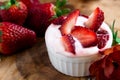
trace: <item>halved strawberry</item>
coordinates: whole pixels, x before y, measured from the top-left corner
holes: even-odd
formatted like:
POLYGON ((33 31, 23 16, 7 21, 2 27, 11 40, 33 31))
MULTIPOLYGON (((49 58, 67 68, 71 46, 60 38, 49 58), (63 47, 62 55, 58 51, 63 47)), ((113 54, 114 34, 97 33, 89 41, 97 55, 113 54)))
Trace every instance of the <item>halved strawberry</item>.
POLYGON ((64 37, 63 35, 61 39, 62 41, 66 51, 71 52, 74 54, 75 54, 75 49, 74 42, 75 42, 72 36, 70 35, 64 35, 64 37))
POLYGON ((86 27, 87 27, 96 32, 99 28, 104 20, 104 13, 98 6, 94 11, 89 17, 88 20, 84 23, 86 27))
POLYGON ((73 29, 72 31, 73 32, 71 32, 74 37, 78 39, 83 46, 83 47, 87 47, 94 46, 97 44, 97 37, 96 33, 89 29, 84 27, 78 26, 80 27, 75 27, 74 31, 73 29))
POLYGON ((79 17, 80 11, 77 9, 75 10, 71 13, 70 13, 62 25, 61 24, 60 30, 62 35, 65 35, 70 34, 75 25, 78 15, 79 17))

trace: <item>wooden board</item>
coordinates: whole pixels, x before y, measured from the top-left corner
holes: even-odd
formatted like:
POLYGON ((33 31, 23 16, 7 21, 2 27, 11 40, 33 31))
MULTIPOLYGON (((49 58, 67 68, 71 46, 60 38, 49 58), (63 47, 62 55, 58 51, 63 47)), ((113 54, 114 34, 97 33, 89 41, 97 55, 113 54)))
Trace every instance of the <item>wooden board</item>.
MULTIPOLYGON (((2 58, 0 64, 0 80, 89 80, 86 78, 78 78, 67 76, 63 74, 62 74, 54 69, 52 65, 50 63, 47 52, 45 44, 44 38, 38 38, 37 41, 37 43, 31 48, 15 54, 10 56, 2 56, 2 58)), ((105 20, 108 24, 112 24, 112 22, 115 18, 117 20, 115 28, 118 30, 120 29, 119 26, 120 24, 119 19, 120 15, 119 8, 120 4, 120 0, 69 0, 69 4, 74 5, 71 7, 75 8, 80 9, 82 14, 84 14, 88 15, 98 6, 102 8, 105 14, 105 20)), ((41 0, 42 3, 47 2, 54 1, 56 0, 41 0)))
MULTIPOLYGON (((76 78, 68 76, 65 75, 60 73, 61 72, 56 71, 50 63, 47 52, 44 39, 43 38, 39 38, 36 45, 33 47, 22 52, 16 54, 12 56, 4 57, 2 57, 2 62, 0 64, 0 80, 68 80, 66 79, 73 80, 80 80, 82 79, 80 78, 76 78)), ((83 79, 81 80, 86 80, 87 79, 83 79)))

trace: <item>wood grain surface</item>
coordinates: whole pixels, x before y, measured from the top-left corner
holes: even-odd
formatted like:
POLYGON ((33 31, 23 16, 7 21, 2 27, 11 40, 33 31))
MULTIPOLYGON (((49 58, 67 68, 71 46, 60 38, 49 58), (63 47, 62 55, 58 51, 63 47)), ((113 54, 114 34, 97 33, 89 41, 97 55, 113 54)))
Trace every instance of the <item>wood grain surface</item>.
MULTIPOLYGON (((63 74, 62 74, 54 69, 49 60, 47 52, 44 38, 39 38, 38 37, 37 42, 33 47, 20 52, 10 56, 3 56, 1 57, 0 68, 0 80, 88 80, 88 78, 83 78, 77 77, 79 78, 67 76, 63 74)), ((98 5, 104 11, 105 15, 105 22, 109 24, 113 24, 112 23, 115 18, 116 22, 115 28, 118 30, 120 30, 120 13, 119 9, 120 5, 120 0, 67 0, 69 1, 69 5, 73 5, 71 7, 75 8, 76 9, 80 9, 81 13, 87 15, 89 15, 98 5)), ((56 0, 41 0, 41 3, 48 2, 53 2, 56 0)), ((1 1, 3 0, 0 0, 1 1)))

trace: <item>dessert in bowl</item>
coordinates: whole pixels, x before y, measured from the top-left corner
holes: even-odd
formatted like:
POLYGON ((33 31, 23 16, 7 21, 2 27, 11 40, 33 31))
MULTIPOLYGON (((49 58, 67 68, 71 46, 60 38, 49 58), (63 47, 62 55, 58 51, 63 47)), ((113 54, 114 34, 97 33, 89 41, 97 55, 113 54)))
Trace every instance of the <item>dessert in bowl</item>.
POLYGON ((89 68, 92 63, 97 60, 101 58, 103 56, 98 52, 108 48, 110 48, 112 44, 112 33, 109 27, 106 23, 102 22, 104 21, 104 15, 103 11, 99 8, 97 7, 92 14, 88 17, 80 15, 80 11, 79 10, 75 10, 68 15, 68 16, 63 19, 65 20, 60 21, 61 24, 52 23, 48 28, 46 31, 45 38, 46 45, 48 52, 49 57, 52 64, 57 70, 64 74, 77 77, 84 76, 89 76, 89 68))

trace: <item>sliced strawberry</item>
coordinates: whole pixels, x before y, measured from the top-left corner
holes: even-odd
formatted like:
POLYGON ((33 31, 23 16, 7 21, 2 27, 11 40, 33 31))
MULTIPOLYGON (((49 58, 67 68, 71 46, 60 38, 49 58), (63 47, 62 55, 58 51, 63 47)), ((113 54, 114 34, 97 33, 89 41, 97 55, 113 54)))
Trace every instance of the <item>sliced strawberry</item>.
POLYGON ((75 49, 74 42, 75 42, 72 36, 70 35, 64 35, 64 37, 63 35, 61 39, 62 41, 66 51, 71 52, 74 54, 75 54, 75 49))
POLYGON ((75 25, 78 15, 79 17, 80 12, 77 8, 76 10, 69 14, 68 16, 60 28, 61 34, 64 35, 70 34, 75 25))
POLYGON ((98 7, 94 10, 94 11, 89 17, 87 21, 84 23, 86 27, 87 27, 96 32, 99 28, 104 20, 104 14, 102 10, 98 7))
POLYGON ((80 43, 84 46, 82 47, 86 47, 95 46, 97 43, 97 37, 96 33, 89 29, 84 27, 79 27, 81 26, 77 27, 73 30, 72 31, 72 35, 80 41, 80 43))
POLYGON ((89 18, 87 15, 81 14, 79 15, 86 18, 89 18))

